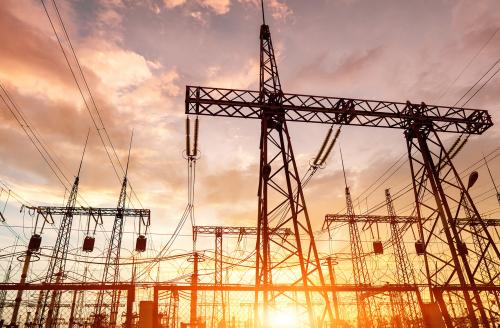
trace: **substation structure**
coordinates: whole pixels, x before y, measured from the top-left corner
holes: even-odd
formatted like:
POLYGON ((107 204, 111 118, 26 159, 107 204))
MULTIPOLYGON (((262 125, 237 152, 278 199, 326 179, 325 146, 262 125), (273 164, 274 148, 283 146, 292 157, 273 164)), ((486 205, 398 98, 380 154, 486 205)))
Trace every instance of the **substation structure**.
MULTIPOLYGON (((348 125, 399 129, 403 131, 408 153, 415 204, 415 220, 425 270, 415 272, 405 256, 405 249, 397 246, 398 279, 406 286, 415 286, 417 281, 424 281, 425 289, 391 296, 393 307, 398 307, 399 325, 422 326, 431 322, 441 322, 448 327, 464 326, 491 327, 498 325, 499 250, 488 227, 481 217, 469 193, 470 184, 464 185, 439 134, 457 133, 462 135, 481 134, 492 126, 491 116, 485 110, 429 105, 422 103, 380 101, 283 93, 269 27, 264 22, 260 29, 260 87, 257 91, 195 86, 186 86, 186 114, 261 120, 261 126, 256 255, 255 268, 254 327, 265 326, 269 321, 269 313, 291 298, 284 291, 270 292, 281 281, 280 270, 295 261, 297 270, 286 277, 290 286, 301 286, 302 304, 309 327, 320 327, 333 324, 338 319, 330 293, 316 245, 296 163, 288 127, 289 122, 348 125), (466 312, 452 316, 442 296, 448 293, 466 312), (290 228, 294 235, 285 240, 269 234, 269 228, 290 228), (313 297, 310 288, 318 288, 319 299, 313 297), (413 304, 407 311, 400 308, 409 303, 413 304), (441 291, 438 298, 434 294, 435 290, 441 291), (424 292, 426 303, 421 300, 424 292)), ((357 326, 381 326, 376 299, 360 289, 371 287, 378 282, 372 281, 364 259, 366 255, 360 245, 357 219, 354 213, 349 188, 346 181, 346 198, 354 281, 356 288, 357 326)), ((401 245, 397 220, 387 193, 389 214, 392 218, 393 244, 401 245)))
MULTIPOLYGON (((127 282, 120 281, 119 264, 124 217, 136 217, 147 228, 150 218, 149 210, 132 210, 125 207, 127 180, 126 173, 116 209, 97 209, 77 206, 78 175, 65 207, 31 207, 42 219, 41 231, 54 214, 61 215, 62 219, 46 276, 42 281, 27 281, 30 257, 40 250, 41 234, 36 230, 27 249, 20 283, 0 283, 0 290, 18 291, 10 324, 49 328, 63 326, 116 327, 269 327, 276 323, 276 314, 286 308, 296 316, 297 327, 499 327, 500 255, 498 248, 498 221, 481 217, 469 192, 477 175, 464 184, 452 161, 451 149, 446 149, 441 138, 442 134, 479 135, 492 126, 491 116, 485 110, 429 105, 421 103, 380 101, 283 93, 269 27, 264 21, 260 28, 260 60, 259 91, 195 86, 186 86, 186 114, 260 120, 259 172, 257 219, 256 227, 193 226, 194 249, 189 259, 191 271, 182 282, 139 282, 133 277, 127 282), (355 214, 349 186, 345 182, 346 214, 326 215, 324 227, 331 233, 338 222, 347 224, 350 247, 349 261, 353 264, 348 278, 343 275, 345 268, 339 271, 337 254, 322 255, 318 250, 315 232, 312 227, 288 127, 289 122, 401 129, 407 147, 415 209, 413 216, 398 216, 395 212, 390 192, 386 190, 387 216, 355 214), (103 216, 113 216, 115 221, 107 252, 104 274, 99 282, 65 283, 69 240, 73 215, 89 216, 87 251, 93 251, 90 225, 98 225, 103 216), (229 266, 223 259, 223 238, 225 234, 242 236, 253 235, 256 240, 251 265, 235 264, 229 266), (382 254, 389 245, 392 249, 394 282, 385 282, 374 278, 367 260, 382 254), (203 251, 196 249, 196 239, 201 233, 215 236, 214 267, 209 273, 200 272, 200 264, 205 258, 203 251), (373 251, 367 251, 359 232, 381 224, 389 225, 390 239, 385 244, 378 240, 373 241, 373 251), (236 267, 251 273, 253 284, 238 284, 225 281, 223 274, 236 267), (136 289, 150 289, 152 295, 149 300, 140 302, 138 311, 133 312, 136 289), (23 301, 23 291, 40 291, 34 305, 23 301), (17 316, 20 307, 36 309, 33 316, 27 312, 22 323, 17 316), (416 256, 405 246, 410 239, 409 232, 414 234, 416 256), (91 307, 90 315, 85 318, 78 315, 84 307, 91 307), (61 314, 61 309, 71 308, 67 321, 61 314), (63 298, 68 292, 72 296, 70 300, 63 298), (202 282, 208 275, 211 283, 202 282), (124 311, 121 301, 126 298, 124 311), (94 296, 87 298, 91 290, 94 296)), ((145 251, 145 235, 137 239, 136 252, 145 251)))

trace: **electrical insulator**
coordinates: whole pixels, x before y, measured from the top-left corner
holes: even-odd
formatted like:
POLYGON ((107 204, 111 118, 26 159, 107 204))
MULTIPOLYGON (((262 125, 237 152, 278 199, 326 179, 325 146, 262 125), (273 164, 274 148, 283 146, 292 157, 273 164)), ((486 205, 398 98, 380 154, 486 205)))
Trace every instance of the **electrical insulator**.
POLYGON ((39 251, 41 244, 42 237, 38 234, 33 234, 31 238, 30 239, 28 246, 28 250, 32 252, 36 252, 39 251))
POLYGON ((417 255, 424 255, 425 251, 425 246, 423 242, 419 240, 418 239, 415 243, 415 248, 417 255))
POLYGON ((95 241, 95 237, 87 236, 86 236, 84 240, 82 250, 85 252, 92 252, 94 248, 95 241))
POLYGON ((143 235, 139 235, 136 241, 136 249, 134 249, 138 252, 143 252, 146 250, 146 246, 147 238, 143 235))
POLYGON ((383 245, 381 241, 374 241, 373 244, 374 253, 377 254, 383 254, 383 245))

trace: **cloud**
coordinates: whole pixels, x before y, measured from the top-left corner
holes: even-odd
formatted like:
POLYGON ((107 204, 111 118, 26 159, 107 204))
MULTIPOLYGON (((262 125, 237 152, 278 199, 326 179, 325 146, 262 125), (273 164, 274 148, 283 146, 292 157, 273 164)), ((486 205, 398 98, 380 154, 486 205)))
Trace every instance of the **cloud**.
MULTIPOLYGON (((289 7, 287 3, 279 0, 272 0, 264 2, 265 6, 264 10, 270 9, 271 15, 275 20, 281 21, 285 21, 293 16, 293 10, 289 7)), ((261 9, 261 0, 238 0, 238 2, 245 4, 249 4, 260 11, 261 9)))
POLYGON ((270 0, 269 3, 269 7, 271 8, 272 16, 274 19, 279 20, 285 20, 289 18, 293 15, 293 11, 289 8, 287 4, 278 0, 270 0))
POLYGON ((259 64, 256 59, 249 59, 244 65, 236 71, 230 71, 224 70, 224 68, 220 66, 212 66, 207 68, 206 74, 207 76, 205 84, 211 86, 217 86, 227 88, 247 89, 258 82, 259 64))
POLYGON ((169 9, 171 9, 182 5, 186 3, 186 0, 163 0, 164 5, 169 9))
POLYGON ((200 4, 205 7, 207 7, 214 11, 215 13, 219 15, 223 15, 229 12, 231 3, 230 0, 199 0, 200 4))
POLYGON ((89 69, 93 71, 102 83, 116 91, 120 91, 125 88, 136 86, 141 83, 152 77, 152 73, 150 69, 150 65, 144 57, 134 52, 120 48, 116 45, 100 39, 91 38, 82 43, 83 49, 80 53, 81 63, 89 69))

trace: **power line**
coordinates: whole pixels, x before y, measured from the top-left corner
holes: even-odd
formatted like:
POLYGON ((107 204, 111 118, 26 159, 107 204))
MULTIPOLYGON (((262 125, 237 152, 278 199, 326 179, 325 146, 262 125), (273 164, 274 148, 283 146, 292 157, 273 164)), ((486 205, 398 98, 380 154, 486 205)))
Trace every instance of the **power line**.
POLYGON ((457 76, 455 78, 448 86, 445 90, 439 97, 436 102, 438 102, 447 94, 450 89, 457 81, 463 74, 472 63, 491 41, 495 36, 500 29, 500 27, 498 27, 490 36, 477 52, 473 55, 457 76))
MULTIPOLYGON (((78 74, 76 73, 71 64, 61 39, 50 15, 44 0, 41 0, 45 12, 62 52, 83 100, 86 108, 97 131, 111 165, 119 182, 121 182, 121 178, 116 167, 108 148, 110 147, 123 175, 125 174, 124 168, 118 156, 115 148, 108 133, 103 121, 102 116, 96 102, 81 66, 74 47, 72 43, 55 0, 51 1, 55 11, 56 17, 62 31, 63 35, 69 46, 71 54, 76 66, 78 74), (92 113, 91 107, 84 93, 86 91, 97 117, 97 120, 92 113), (77 74, 78 75, 84 83, 78 81, 77 74), (105 133, 103 138, 102 130, 105 133), (109 144, 109 146, 106 143, 105 138, 109 144), (100 126, 97 121, 98 119, 100 126)), ((132 193, 138 202, 142 209, 143 205, 135 192, 130 182, 128 182, 132 193)))

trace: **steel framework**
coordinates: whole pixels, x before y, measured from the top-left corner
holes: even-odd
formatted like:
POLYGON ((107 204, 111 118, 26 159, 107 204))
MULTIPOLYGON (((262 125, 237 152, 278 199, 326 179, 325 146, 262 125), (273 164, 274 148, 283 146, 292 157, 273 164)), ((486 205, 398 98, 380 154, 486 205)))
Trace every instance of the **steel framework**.
MULTIPOLYGON (((298 258, 300 274, 292 284, 325 286, 309 218, 290 140, 287 122, 299 122, 365 126, 404 129, 406 137, 416 204, 419 229, 422 239, 442 241, 449 249, 450 259, 443 260, 436 251, 427 248, 424 255, 426 264, 430 258, 438 267, 432 275, 428 264, 426 269, 430 287, 460 283, 462 297, 468 308, 470 323, 473 327, 478 327, 478 316, 485 327, 490 326, 478 291, 474 289, 477 278, 476 270, 471 269, 466 255, 458 255, 456 248, 461 238, 456 226, 458 215, 452 215, 452 209, 447 203, 452 200, 443 191, 445 187, 455 188, 466 197, 480 227, 474 234, 486 240, 479 254, 490 253, 495 262, 499 259, 498 250, 454 168, 437 132, 472 134, 481 134, 493 125, 490 115, 484 110, 422 104, 317 96, 283 93, 279 77, 269 28, 264 22, 260 30, 260 86, 258 91, 192 86, 186 86, 186 114, 257 119, 261 120, 258 223, 256 269, 256 286, 271 286, 275 279, 273 273, 277 267, 294 257, 298 258), (296 243, 285 242, 277 243, 267 234, 270 220, 278 220, 273 225, 280 228, 289 223, 293 228, 296 243), (270 255, 271 244, 287 254, 273 264, 270 255), (434 197, 434 204, 428 203, 427 193, 434 197), (304 242, 298 237, 302 234, 309 238, 304 242), (435 229, 436 222, 442 222, 441 229, 435 229)), ((305 297, 311 326, 316 326, 309 293, 305 291, 305 297)), ((263 296, 263 317, 274 299, 264 288, 263 296)), ((322 319, 326 314, 331 322, 333 317, 328 298, 325 292, 325 309, 322 319)), ((481 256, 473 262, 478 269, 485 265, 485 256, 481 256)), ((259 311, 255 311, 255 323, 259 322, 259 311)), ((256 292, 255 303, 257 308, 260 293, 256 292)), ((498 284, 496 275, 490 284, 498 284)), ((447 319, 447 326, 452 327, 453 323, 447 319)))
MULTIPOLYGON (((68 199, 58 232, 56 241, 49 264, 45 279, 45 283, 60 283, 64 280, 65 268, 74 213, 73 210, 75 207, 79 183, 81 165, 69 195, 68 199)), ((42 325, 45 319, 45 327, 50 328, 55 327, 59 312, 59 305, 61 297, 60 291, 53 290, 46 294, 42 291, 40 292, 35 314, 35 323, 42 325), (47 310, 47 304, 50 298, 50 303, 47 310), (47 311, 47 317, 45 318, 45 311, 47 311)))
MULTIPOLYGON (((406 132, 406 137, 416 205, 417 216, 422 219, 422 227, 427 259, 434 263, 435 270, 431 273, 428 265, 426 269, 430 286, 445 286, 455 283, 459 284, 464 288, 461 292, 453 293, 455 297, 466 306, 469 323, 472 327, 478 327, 480 323, 485 327, 490 327, 493 319, 487 315, 480 292, 474 287, 483 282, 478 271, 487 267, 489 259, 493 259, 497 269, 500 257, 498 249, 470 196, 452 162, 450 157, 433 126, 416 121, 406 132), (459 217, 463 217, 464 208, 471 213, 478 227, 475 231, 467 229, 465 225, 459 228, 456 222, 459 217), (479 256, 469 256, 467 246, 465 242, 469 237, 480 238, 486 241, 480 248, 479 256), (446 251, 439 249, 439 245, 446 245, 446 251), (468 202, 461 202, 464 197, 468 202), (467 286, 472 288, 466 291, 467 286), (489 254, 488 259, 484 254, 489 254)), ((455 324, 440 303, 445 322, 448 327, 453 327, 455 324)), ((500 271, 485 283, 496 286, 500 283, 500 271)))
MULTIPOLYGON (((192 226, 193 240, 196 241, 198 234, 213 235, 215 236, 215 251, 214 262, 215 266, 214 275, 214 284, 217 286, 222 286, 223 282, 223 248, 222 250, 223 235, 238 235, 240 239, 244 236, 253 235, 257 235, 259 230, 255 227, 214 226, 192 226)), ((218 292, 214 292, 212 307, 211 327, 215 327, 220 323, 226 323, 226 309, 223 291, 218 292)), ((269 228, 268 236, 273 235, 281 237, 283 240, 294 233, 288 228, 269 228)), ((196 303, 191 304, 192 312, 191 324, 196 321, 196 303)), ((197 282, 197 266, 199 257, 196 252, 194 255, 194 270, 196 277, 196 284, 197 282)), ((197 294, 195 290, 193 294, 197 294)))
MULTIPOLYGON (((355 215, 349 187, 346 186, 345 191, 347 215, 346 216, 349 228, 350 243, 353 271, 353 275, 355 284, 360 286, 371 285, 370 275, 368 270, 365 256, 358 227, 358 223, 355 218, 355 215)), ((361 292, 356 292, 357 316, 358 314, 357 323, 358 327, 371 327, 375 322, 375 314, 376 310, 371 297, 365 297, 361 292)))
MULTIPOLYGON (((123 180, 118 202, 117 207, 117 212, 114 221, 106 258, 103 275, 102 282, 107 282, 116 283, 120 280, 119 263, 123 230, 124 218, 123 214, 126 207, 127 187, 127 177, 126 174, 123 180)), ((112 328, 116 326, 116 321, 118 312, 119 296, 119 292, 115 290, 111 292, 109 324, 112 328)), ((100 290, 95 309, 95 315, 94 326, 100 327, 104 319, 103 310, 103 304, 105 301, 105 292, 100 290)))
MULTIPOLYGON (((398 220, 389 189, 385 189, 385 194, 388 214, 390 219, 391 243, 394 249, 395 260, 396 282, 399 284, 416 285, 416 280, 412 264, 410 262, 403 239, 398 220)), ((395 311, 398 315, 402 327, 421 327, 422 323, 421 319, 422 315, 420 310, 422 302, 420 292, 415 293, 407 292, 402 293, 394 293, 393 297, 395 300, 394 305, 395 311)))

